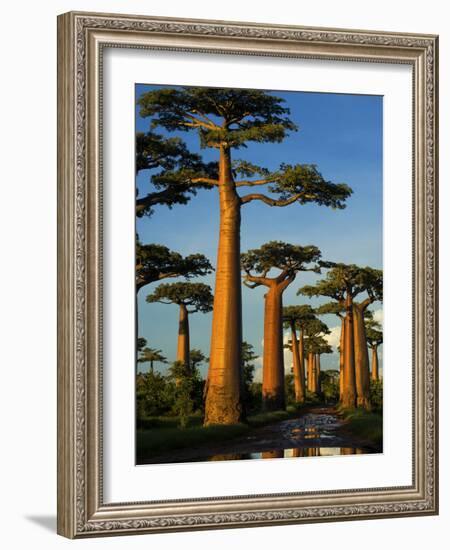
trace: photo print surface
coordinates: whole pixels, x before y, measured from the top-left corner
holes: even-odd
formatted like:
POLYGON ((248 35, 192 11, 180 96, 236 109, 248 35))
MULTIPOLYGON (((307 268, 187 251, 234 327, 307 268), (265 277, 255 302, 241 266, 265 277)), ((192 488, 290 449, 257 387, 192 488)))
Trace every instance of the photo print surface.
POLYGON ((311 457, 381 453, 383 448, 383 262, 383 101, 382 96, 139 84, 135 86, 136 112, 136 463, 143 464, 225 460, 311 457))

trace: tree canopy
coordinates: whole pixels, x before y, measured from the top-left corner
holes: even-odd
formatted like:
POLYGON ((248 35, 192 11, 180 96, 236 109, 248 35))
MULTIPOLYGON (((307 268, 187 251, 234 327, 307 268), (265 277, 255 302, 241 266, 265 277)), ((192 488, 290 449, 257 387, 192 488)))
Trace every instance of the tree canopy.
POLYGON ((212 265, 206 257, 202 254, 194 254, 184 257, 179 253, 171 250, 165 246, 157 244, 148 244, 144 245, 137 241, 136 248, 136 286, 138 290, 149 283, 164 279, 182 276, 188 279, 194 277, 207 275, 213 271, 212 265))
POLYGON ((366 339, 370 346, 372 347, 380 345, 383 343, 383 334, 381 325, 376 321, 370 318, 365 320, 365 325, 366 339))
POLYGON ((311 306, 307 305, 300 305, 296 306, 289 306, 283 307, 282 313, 286 328, 290 328, 292 322, 296 328, 304 328, 308 322, 312 321, 316 318, 314 310, 311 306))
POLYGON ((273 241, 264 244, 258 249, 252 249, 241 255, 241 265, 245 273, 244 280, 244 284, 250 288, 254 288, 262 284, 267 284, 267 276, 272 269, 277 269, 282 272, 275 279, 281 282, 287 277, 294 278, 297 271, 308 271, 321 272, 319 267, 316 263, 309 267, 307 266, 320 258, 321 254, 318 248, 312 245, 306 246, 294 245, 277 241, 273 241))
POLYGON ((200 312, 206 313, 212 311, 213 301, 213 297, 210 286, 203 283, 176 282, 174 283, 165 283, 158 286, 152 294, 148 295, 146 299, 148 303, 158 302, 168 304, 172 303, 186 306, 189 313, 200 312))
POLYGON ((162 355, 162 351, 155 349, 146 347, 141 350, 138 360, 138 362, 142 363, 149 362, 151 363, 156 362, 167 363, 167 358, 162 355))
POLYGON ((136 173, 145 170, 150 170, 149 179, 149 186, 153 186, 154 190, 146 193, 136 199, 136 213, 138 217, 151 216, 155 205, 164 205, 170 208, 176 204, 185 204, 189 201, 191 196, 196 194, 198 188, 203 186, 191 180, 196 175, 212 176, 216 175, 217 168, 214 163, 208 164, 203 163, 200 156, 189 151, 183 141, 177 137, 166 138, 152 131, 145 133, 139 132, 136 136, 136 173))
POLYGON ((362 293, 367 292, 370 301, 382 300, 383 292, 383 279, 382 270, 374 269, 370 267, 362 267, 352 264, 335 263, 327 262, 326 266, 331 268, 327 273, 324 279, 320 280, 314 285, 307 285, 299 289, 297 293, 309 296, 326 296, 331 298, 342 304, 346 296, 349 295, 353 298, 362 293))
MULTIPOLYGON (((202 148, 240 149, 249 142, 281 142, 290 131, 296 131, 298 127, 289 119, 289 109, 283 105, 283 99, 261 90, 249 90, 185 87, 153 90, 142 94, 138 101, 141 117, 151 117, 151 128, 162 127, 169 131, 197 131, 202 148)), ((235 182, 235 187, 271 185, 267 190, 276 197, 259 193, 251 193, 240 197, 242 205, 257 199, 271 206, 285 206, 294 202, 302 204, 313 202, 334 208, 344 208, 346 200, 353 192, 345 183, 333 183, 325 179, 314 164, 282 164, 275 172, 241 159, 232 162, 232 173, 235 178, 239 176, 245 178, 235 182)), ((209 164, 171 172, 166 170, 162 175, 162 179, 154 178, 155 185, 180 185, 180 178, 192 191, 197 187, 219 186, 216 169, 209 164)))

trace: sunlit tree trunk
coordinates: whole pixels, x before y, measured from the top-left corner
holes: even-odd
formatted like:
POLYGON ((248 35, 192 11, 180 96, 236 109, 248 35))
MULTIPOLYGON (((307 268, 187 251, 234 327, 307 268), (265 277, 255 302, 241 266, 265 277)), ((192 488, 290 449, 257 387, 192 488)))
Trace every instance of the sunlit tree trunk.
POLYGON ((313 385, 314 387, 313 380, 313 354, 312 352, 308 352, 307 357, 307 387, 309 392, 313 392, 313 385))
POLYGON ((294 381, 295 401, 298 403, 303 403, 305 398, 304 373, 302 377, 302 373, 301 362, 299 344, 297 337, 295 325, 295 321, 291 321, 291 338, 292 344, 293 366, 294 381))
POLYGON ((304 328, 300 328, 299 341, 300 375, 301 384, 303 389, 303 394, 305 398, 306 393, 305 382, 305 361, 304 338, 304 328))
POLYGON ((379 369, 378 352, 377 353, 378 347, 379 346, 375 345, 373 346, 372 347, 372 371, 371 376, 373 381, 378 381, 379 379, 379 369))
POLYGON ((339 368, 340 366, 339 375, 340 402, 343 398, 344 378, 344 357, 345 335, 345 318, 341 316, 341 331, 340 338, 339 361, 339 368))
POLYGON ((282 449, 278 450, 275 450, 262 452, 260 456, 264 459, 270 458, 268 459, 275 458, 284 458, 284 450, 282 449))
POLYGON ((353 323, 354 325, 353 314, 352 299, 351 294, 347 292, 345 307, 345 322, 344 337, 344 368, 342 404, 344 408, 355 408, 356 402, 355 362, 354 357, 354 332, 353 323))
POLYGON ((184 364, 189 371, 190 369, 190 360, 189 356, 190 352, 189 320, 188 316, 188 312, 185 304, 180 304, 179 321, 178 339, 177 354, 177 360, 184 364))
POLYGON ((317 367, 316 354, 309 352, 308 357, 308 364, 310 375, 310 391, 313 393, 317 393, 318 390, 317 385, 317 367))
POLYGON ((321 393, 320 374, 321 369, 320 354, 316 354, 316 382, 317 392, 320 393, 321 393))
POLYGON ((361 304, 353 304, 354 336, 355 360, 355 376, 357 396, 357 406, 369 410, 371 409, 370 398, 370 375, 368 349, 366 338, 364 320, 364 312, 369 302, 365 302, 361 304))
POLYGON ((236 191, 232 175, 230 153, 228 148, 220 146, 219 174, 220 224, 215 286, 210 358, 207 393, 205 405, 205 425, 216 424, 237 424, 242 418, 243 411, 241 399, 241 346, 242 336, 241 303, 240 244, 240 199, 236 191))
POLYGON ((284 288, 274 281, 268 288, 265 298, 264 331, 263 376, 262 389, 263 405, 266 410, 272 410, 283 409, 285 405, 284 374, 283 336, 282 319, 282 295, 284 288))

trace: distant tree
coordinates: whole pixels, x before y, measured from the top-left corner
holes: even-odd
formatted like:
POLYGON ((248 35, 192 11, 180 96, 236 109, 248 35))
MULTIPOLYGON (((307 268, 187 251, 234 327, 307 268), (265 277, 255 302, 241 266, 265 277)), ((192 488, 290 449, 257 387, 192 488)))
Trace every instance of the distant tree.
POLYGON ((251 391, 254 378, 255 367, 254 363, 259 356, 254 351, 254 347, 246 341, 242 341, 242 368, 243 390, 243 403, 247 411, 253 405, 252 400, 252 391, 251 391))
POLYGON ((140 353, 138 360, 139 363, 145 363, 150 362, 150 371, 153 372, 154 370, 154 362, 167 363, 167 359, 162 354, 161 350, 154 349, 146 347, 140 353))
POLYGON ((189 322, 189 314, 197 312, 207 313, 212 310, 213 298, 210 286, 203 283, 175 282, 177 283, 165 283, 158 286, 152 294, 148 295, 146 299, 148 303, 158 302, 166 304, 175 304, 179 306, 179 325, 178 336, 177 361, 185 365, 188 370, 190 370, 190 345, 189 322))
POLYGON ((290 328, 291 332, 291 343, 290 347, 293 357, 293 375, 295 398, 295 403, 302 404, 305 400, 306 395, 305 378, 304 338, 305 327, 307 323, 315 318, 314 311, 310 305, 300 305, 298 306, 288 306, 283 308, 282 313, 285 328, 290 328), (297 340, 297 330, 299 330, 299 340, 297 340))
MULTIPOLYGON (((296 126, 289 118, 289 110, 282 105, 283 99, 263 91, 198 87, 152 89, 138 99, 141 117, 151 117, 153 127, 161 126, 169 131, 196 131, 202 147, 217 150, 216 176, 211 177, 212 170, 202 170, 190 176, 190 183, 217 189, 220 209, 220 221, 209 373, 209 382, 205 409, 205 424, 237 424, 242 418, 241 350, 242 330, 240 274, 240 226, 242 206, 257 201, 276 207, 283 207, 293 203, 304 204, 309 202, 334 208, 343 208, 352 191, 347 185, 333 183, 324 179, 315 165, 285 164, 273 172, 244 160, 232 160, 232 151, 244 148, 248 142, 267 143, 281 142, 296 126), (256 193, 238 194, 239 187, 267 186, 268 194, 256 193)), ((174 184, 178 185, 178 178, 174 178, 174 184)))
POLYGON ((354 265, 339 264, 328 262, 329 270, 325 279, 320 280, 313 286, 308 285, 300 289, 299 293, 311 296, 327 296, 335 300, 345 310, 344 333, 344 377, 342 400, 343 406, 347 408, 362 407, 370 410, 370 379, 367 348, 364 326, 364 313, 368 306, 376 300, 382 300, 382 271, 368 267, 361 267, 354 265), (360 303, 355 302, 355 297, 363 293, 367 293, 368 297, 360 303))
POLYGON ((320 389, 319 383, 320 381, 320 355, 324 353, 332 353, 332 349, 323 336, 330 333, 327 325, 318 319, 316 318, 308 323, 305 328, 305 339, 304 343, 305 347, 305 353, 307 356, 307 387, 309 391, 314 394, 320 394, 320 389))
POLYGON ((146 339, 142 337, 138 337, 137 340, 136 346, 137 350, 137 352, 141 352, 146 346, 147 345, 147 341, 146 339))
POLYGON ((339 388, 339 371, 333 370, 326 370, 320 372, 320 385, 324 400, 327 403, 331 402, 334 403, 338 402, 340 397, 339 388))
POLYGON ((169 380, 172 380, 174 384, 174 389, 175 399, 172 407, 172 411, 178 418, 180 428, 185 428, 188 424, 190 415, 193 413, 194 405, 193 396, 192 396, 194 387, 192 375, 187 364, 180 361, 175 361, 169 369, 169 380))
POLYGON ((344 306, 337 302, 328 302, 320 306, 315 310, 318 315, 334 314, 341 320, 340 343, 338 348, 339 354, 339 392, 340 400, 342 400, 344 383, 344 352, 345 330, 345 311, 344 306))
POLYGON ((379 367, 378 352, 378 348, 383 342, 383 334, 381 325, 377 322, 372 319, 365 319, 366 338, 369 346, 372 351, 372 368, 371 377, 373 381, 378 381, 380 377, 379 376, 379 367))
POLYGON ((264 328, 263 377, 263 404, 266 409, 281 409, 285 407, 284 386, 283 322, 282 309, 282 297, 285 290, 294 280, 299 271, 308 271, 321 272, 318 264, 312 263, 319 260, 321 254, 317 247, 294 245, 277 241, 272 241, 256 249, 250 250, 241 256, 242 268, 244 272, 244 284, 251 289, 262 285, 268 288, 265 295, 264 328), (276 270, 277 274, 269 278, 269 274, 272 270, 276 270))
POLYGON ((208 259, 202 254, 194 254, 184 257, 177 252, 172 251, 163 245, 153 244, 142 245, 138 239, 136 247, 136 288, 138 292, 145 285, 168 278, 183 277, 189 279, 194 277, 206 275, 214 271, 208 259))

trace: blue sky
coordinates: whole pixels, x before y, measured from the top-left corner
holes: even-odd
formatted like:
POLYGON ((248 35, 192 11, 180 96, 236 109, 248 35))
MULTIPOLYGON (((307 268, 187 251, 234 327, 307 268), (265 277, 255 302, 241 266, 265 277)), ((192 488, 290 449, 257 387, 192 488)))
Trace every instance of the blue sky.
MULTIPOLYGON (((299 163, 316 164, 325 178, 337 183, 346 183, 354 190, 345 210, 335 210, 313 204, 271 208, 259 201, 244 205, 242 209, 241 251, 258 247, 271 240, 280 240, 301 245, 315 244, 322 252, 323 259, 382 268, 382 96, 275 91, 271 93, 284 99, 291 112, 289 117, 300 127, 279 144, 249 144, 247 148, 233 151, 233 159, 241 158, 275 171, 281 163, 299 163)), ((173 208, 157 207, 152 217, 137 219, 137 231, 143 243, 160 243, 185 255, 197 252, 205 254, 215 266, 217 246, 219 215, 217 190, 202 190, 185 206, 180 205, 173 208)), ((143 287, 138 296, 139 320, 139 335, 146 338, 150 347, 161 349, 169 361, 174 361, 176 353, 178 308, 174 305, 147 304, 144 299, 158 284, 143 287)), ((264 288, 250 290, 243 286, 243 338, 252 344, 258 354, 262 355, 264 288)), ((190 317, 191 337, 191 348, 200 348, 208 357, 211 325, 211 314, 196 313, 190 317)), ((297 297, 295 292, 303 285, 313 283, 320 276, 310 273, 300 273, 284 294, 284 305, 308 303, 314 306, 326 300, 297 297)), ((197 132, 171 132, 182 138, 190 150, 201 154, 205 160, 216 160, 217 152, 211 149, 200 150, 197 132)), ((150 188, 150 171, 142 171, 137 178, 138 193, 145 194, 150 188)), ((150 120, 141 118, 136 107, 136 131, 145 131, 149 129, 150 120)), ((333 354, 322 358, 323 368, 338 368, 337 355, 333 354)), ((136 99, 145 91, 160 87, 140 84, 136 86, 136 99)), ((324 316, 323 320, 332 328, 338 325, 336 316, 324 316)), ((195 280, 210 284, 214 289, 214 275, 195 280)), ((381 303, 374 303, 372 310, 381 309, 381 303)), ((158 128, 156 132, 169 135, 164 129, 158 128)), ((157 369, 163 371, 164 367, 157 364, 157 369)))

